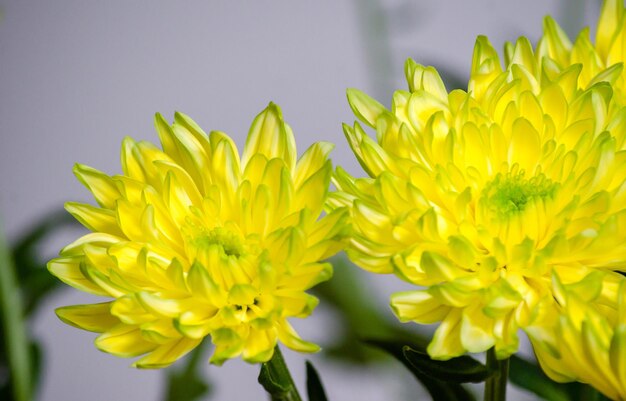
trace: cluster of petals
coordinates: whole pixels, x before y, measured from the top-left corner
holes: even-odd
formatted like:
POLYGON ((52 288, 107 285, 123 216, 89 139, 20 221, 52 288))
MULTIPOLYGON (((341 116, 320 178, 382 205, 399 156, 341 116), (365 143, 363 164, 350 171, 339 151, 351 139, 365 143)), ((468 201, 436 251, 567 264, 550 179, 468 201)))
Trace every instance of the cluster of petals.
POLYGON ((163 148, 126 138, 122 146, 122 175, 109 176, 85 165, 77 165, 74 171, 78 178, 93 194, 99 206, 70 202, 65 208, 92 232, 69 244, 48 266, 52 273, 66 283, 81 290, 107 298, 107 302, 63 307, 56 311, 62 320, 79 328, 101 333, 94 342, 99 349, 123 357, 143 356, 133 365, 146 368, 159 368, 171 364, 209 336, 215 346, 211 361, 218 364, 240 355, 248 362, 263 362, 270 359, 278 340, 296 351, 315 352, 319 347, 300 338, 286 319, 309 316, 318 300, 304 291, 332 276, 332 265, 320 262, 343 248, 347 214, 342 209, 324 213, 332 167, 328 155, 332 148, 330 143, 315 143, 298 160, 293 134, 276 105, 271 104, 253 120, 241 158, 232 139, 222 132, 214 131, 207 135, 187 116, 177 113, 173 125, 157 114, 154 122, 163 148))
POLYGON ((555 279, 554 295, 560 307, 549 311, 545 324, 527 328, 538 360, 545 373, 554 380, 560 382, 579 381, 590 384, 612 400, 626 400, 626 279, 614 277, 610 280, 603 279, 601 273, 588 274, 580 282, 564 285, 555 279), (598 302, 599 295, 603 292, 604 302, 598 302))
POLYGON ((369 177, 355 178, 338 167, 334 180, 339 192, 331 195, 331 203, 336 207, 350 206, 354 233, 347 253, 356 264, 375 273, 392 273, 419 288, 392 295, 391 305, 399 320, 438 325, 427 352, 434 358, 446 359, 470 352, 483 352, 493 347, 499 359, 507 357, 517 350, 519 328, 554 339, 545 329, 555 329, 554 314, 565 314, 564 298, 555 296, 557 286, 573 291, 591 277, 597 290, 584 298, 591 305, 616 305, 616 285, 626 262, 626 111, 613 88, 623 75, 621 63, 590 72, 572 56, 566 64, 549 56, 555 38, 563 39, 562 31, 555 27, 551 39, 542 39, 536 51, 525 37, 506 46, 504 68, 496 51, 484 36, 476 40, 468 89, 448 92, 436 70, 408 60, 405 69, 409 89, 395 91, 390 110, 359 90, 348 90, 348 100, 359 122, 343 128, 356 157, 369 177), (369 136, 364 125, 376 130, 376 140, 369 136))
MULTIPOLYGON (((595 37, 595 43, 591 41, 589 28, 583 29, 572 44, 565 33, 551 17, 547 16, 544 20, 544 33, 537 46, 537 57, 559 68, 566 68, 573 65, 579 65, 581 72, 578 78, 578 85, 584 88, 597 81, 611 76, 610 80, 613 81, 614 101, 622 105, 626 105, 626 76, 622 65, 626 60, 626 15, 623 0, 605 0, 602 7, 595 37)), ((511 53, 512 48, 510 44, 505 47, 506 56, 511 53)))
MULTIPOLYGON (((620 271, 622 275, 604 275, 598 272, 586 276, 582 280, 565 285, 557 276, 553 277, 554 296, 559 308, 549 311, 532 326, 526 329, 542 368, 555 381, 581 381, 590 384, 612 399, 626 400, 626 283, 624 262, 617 256, 611 263, 612 269, 620 271)), ((623 1, 605 0, 602 7, 595 37, 595 44, 591 41, 588 29, 583 29, 572 44, 556 22, 549 17, 544 20, 544 34, 538 44, 536 51, 539 59, 558 68, 580 68, 578 87, 587 88, 603 80, 610 82, 613 95, 609 109, 612 121, 618 121, 624 118, 623 108, 626 104, 626 80, 623 63, 626 59, 626 15, 623 1)), ((623 131, 619 123, 606 127, 618 141, 616 157, 624 157, 625 147, 620 141, 623 131)), ((626 208, 620 197, 613 197, 611 202, 619 202, 616 207, 626 208)), ((621 225, 615 228, 622 231, 626 228, 621 225)), ((615 246, 622 248, 626 245, 622 243, 615 246)))

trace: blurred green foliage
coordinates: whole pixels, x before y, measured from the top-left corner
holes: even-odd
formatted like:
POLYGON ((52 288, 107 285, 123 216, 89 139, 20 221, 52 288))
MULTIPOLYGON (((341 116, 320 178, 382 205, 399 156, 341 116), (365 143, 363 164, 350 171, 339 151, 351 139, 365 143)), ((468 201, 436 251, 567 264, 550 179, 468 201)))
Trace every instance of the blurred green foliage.
POLYGON ((0 383, 0 399, 9 400, 30 399, 35 394, 40 379, 42 362, 44 352, 38 342, 25 334, 24 322, 31 318, 43 299, 59 286, 60 282, 48 273, 46 266, 47 261, 42 259, 41 244, 51 235, 59 229, 76 224, 66 212, 56 212, 42 219, 36 226, 29 230, 16 241, 0 262, 2 271, 3 290, 0 325, 0 342, 4 345, 0 350, 0 383), (21 375, 28 375, 28 378, 20 378, 21 375), (15 322, 13 316, 20 320, 15 322), (28 390, 22 387, 29 386, 28 390))

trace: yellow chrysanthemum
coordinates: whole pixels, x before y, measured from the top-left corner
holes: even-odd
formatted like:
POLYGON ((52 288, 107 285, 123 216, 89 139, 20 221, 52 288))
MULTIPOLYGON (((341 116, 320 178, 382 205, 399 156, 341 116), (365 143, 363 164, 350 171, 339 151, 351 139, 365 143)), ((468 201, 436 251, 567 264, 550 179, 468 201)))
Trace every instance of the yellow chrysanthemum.
MULTIPOLYGON (((580 64, 582 70, 578 77, 578 83, 580 87, 585 88, 598 81, 598 76, 615 81, 614 90, 614 100, 621 105, 626 105, 626 78, 622 65, 626 59, 626 33, 624 5, 622 0, 605 0, 600 15, 596 32, 595 45, 591 42, 589 29, 585 28, 580 33, 573 44, 565 33, 551 17, 546 17, 544 21, 544 34, 538 43, 536 55, 538 59, 565 69, 571 65, 580 64)), ((505 47, 507 59, 511 57, 513 48, 510 44, 505 47)))
POLYGON ((408 60, 405 71, 410 90, 394 92, 391 111, 358 90, 348 90, 349 103, 359 120, 376 129, 377 141, 370 138, 358 122, 343 129, 357 158, 370 177, 355 179, 339 168, 334 179, 341 192, 333 196, 333 204, 351 206, 355 234, 347 253, 356 264, 375 273, 393 273, 423 289, 392 295, 391 305, 400 320, 428 324, 441 322, 427 350, 433 358, 446 359, 468 352, 481 352, 494 347, 498 358, 504 358, 518 350, 518 328, 527 327, 545 318, 547 310, 556 308, 552 284, 553 275, 566 285, 580 281, 589 274, 599 272, 610 281, 626 263, 626 154, 624 148, 626 113, 612 102, 611 74, 600 73, 587 87, 579 86, 580 64, 564 68, 537 58, 529 42, 523 38, 510 48, 507 66, 503 69, 497 54, 484 36, 477 39, 468 89, 447 92, 436 70, 408 60))
POLYGON ((262 362, 270 359, 278 340, 294 350, 309 352, 318 351, 318 346, 301 339, 288 322, 289 317, 308 317, 318 300, 304 291, 332 276, 331 264, 319 262, 342 249, 346 213, 338 209, 320 218, 327 196, 332 167, 327 157, 333 145, 327 143, 314 143, 298 161, 293 134, 276 105, 271 104, 253 121, 241 160, 234 142, 222 132, 214 131, 207 136, 189 117, 177 113, 171 126, 158 114, 155 120, 163 151, 148 142, 123 141, 121 158, 123 174, 110 177, 90 167, 76 165, 74 173, 93 194, 100 207, 70 202, 65 208, 92 232, 63 248, 59 257, 49 262, 48 269, 64 282, 81 290, 114 299, 109 302, 60 308, 56 312, 62 320, 79 328, 101 333, 94 342, 100 350, 124 357, 146 355, 135 363, 136 367, 157 368, 167 366, 198 345, 208 335, 216 346, 211 361, 218 364, 240 355, 248 362, 262 362))
POLYGON ((579 282, 564 287, 555 277, 554 293, 561 308, 558 314, 553 310, 542 325, 526 328, 540 364, 549 377, 560 382, 576 380, 588 383, 613 400, 626 400, 626 280, 622 279, 604 283, 605 299, 600 303, 592 302, 600 291, 602 284, 597 275, 591 274, 579 282))

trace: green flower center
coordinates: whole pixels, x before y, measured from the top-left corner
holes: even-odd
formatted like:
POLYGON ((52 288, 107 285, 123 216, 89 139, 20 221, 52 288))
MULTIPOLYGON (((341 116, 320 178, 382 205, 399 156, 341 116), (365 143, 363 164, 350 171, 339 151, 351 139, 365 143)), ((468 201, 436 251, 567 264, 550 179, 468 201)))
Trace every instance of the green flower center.
POLYGON ((214 245, 218 245, 226 256, 233 256, 237 258, 241 257, 245 252, 244 244, 240 236, 227 229, 222 227, 218 227, 211 230, 197 230, 191 238, 190 243, 197 251, 206 250, 214 245))
POLYGON ((525 179, 523 171, 516 174, 498 174, 491 182, 487 184, 483 191, 483 197, 486 201, 489 208, 492 212, 501 217, 506 217, 523 211, 530 200, 540 198, 544 199, 552 197, 558 184, 553 182, 542 174, 535 176, 530 179, 525 179))

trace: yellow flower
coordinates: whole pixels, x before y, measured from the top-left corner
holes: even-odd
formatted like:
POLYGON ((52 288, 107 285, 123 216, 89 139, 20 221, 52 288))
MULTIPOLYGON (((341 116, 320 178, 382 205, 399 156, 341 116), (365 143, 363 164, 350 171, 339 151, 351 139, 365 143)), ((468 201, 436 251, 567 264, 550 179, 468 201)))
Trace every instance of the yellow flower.
POLYGON ((209 336, 216 347, 211 362, 218 364, 240 355, 248 362, 268 361, 278 340, 295 350, 311 353, 319 347, 300 338, 286 319, 293 317, 307 317, 319 301, 304 291, 332 276, 332 265, 319 262, 342 249, 346 215, 341 209, 321 216, 327 196, 332 167, 327 157, 333 146, 323 142, 312 145, 298 161, 293 134, 276 105, 271 104, 253 120, 241 160, 234 142, 225 133, 214 131, 207 135, 187 116, 177 113, 171 126, 158 113, 155 122, 163 150, 147 142, 123 141, 121 156, 123 174, 110 177, 88 166, 76 165, 74 171, 78 178, 93 194, 99 206, 69 202, 65 208, 92 232, 63 248, 59 257, 49 262, 48 269, 64 282, 81 290, 114 299, 104 303, 64 307, 57 310, 58 316, 67 323, 83 329, 101 333, 94 342, 100 350, 124 357, 146 355, 134 363, 136 367, 157 368, 168 366, 209 336))
MULTIPOLYGON (((598 78, 614 81, 614 98, 621 106, 626 105, 626 78, 624 74, 622 63, 626 60, 626 36, 625 17, 623 0, 605 0, 602 7, 596 33, 595 44, 591 42, 589 29, 585 28, 579 34, 573 44, 555 21, 549 16, 544 19, 544 35, 540 40, 537 47, 537 58, 547 64, 552 64, 562 69, 579 63, 582 69, 578 79, 579 87, 585 88, 597 82, 598 78)), ((508 59, 512 48, 509 44, 505 49, 508 59)))
POLYGON ((613 400, 626 400, 626 280, 622 279, 602 282, 597 275, 591 274, 579 282, 564 287, 555 277, 555 296, 563 311, 559 315, 552 311, 543 325, 526 328, 540 364, 549 377, 560 382, 576 380, 588 383, 613 400), (604 287, 604 300, 594 304, 589 303, 600 293, 600 286, 604 287))
POLYGON ((358 119, 376 130, 376 141, 370 138, 359 122, 343 128, 351 147, 369 177, 355 179, 338 167, 334 180, 341 192, 332 195, 332 205, 350 205, 355 232, 347 253, 360 267, 376 273, 392 273, 421 288, 392 295, 391 306, 400 320, 427 324, 440 323, 427 350, 432 357, 444 360, 468 352, 482 352, 494 346, 498 358, 504 358, 518 350, 518 329, 540 322, 550 309, 556 309, 551 281, 554 274, 567 286, 595 272, 614 278, 626 261, 626 154, 624 147, 626 112, 614 106, 609 74, 602 75, 585 87, 579 86, 581 70, 579 64, 564 68, 540 61, 525 37, 509 47, 507 67, 503 69, 497 54, 485 37, 477 38, 468 90, 447 91, 435 69, 407 61, 405 71, 410 91, 396 90, 390 110, 358 90, 348 90, 348 100, 358 119))

